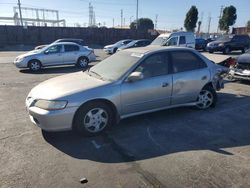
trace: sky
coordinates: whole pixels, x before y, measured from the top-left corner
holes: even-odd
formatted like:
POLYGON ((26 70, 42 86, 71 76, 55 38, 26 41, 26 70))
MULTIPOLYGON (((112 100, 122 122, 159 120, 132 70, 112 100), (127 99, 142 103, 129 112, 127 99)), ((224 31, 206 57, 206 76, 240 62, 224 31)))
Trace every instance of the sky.
MULTIPOLYGON (((237 9, 237 20, 234 26, 238 27, 245 26, 247 21, 250 20, 250 0, 176 0, 139 0, 139 18, 144 17, 150 18, 155 22, 156 15, 158 15, 157 27, 158 29, 167 30, 178 29, 183 27, 185 16, 190 7, 194 5, 198 8, 199 14, 199 18, 202 22, 201 31, 207 32, 208 28, 208 20, 211 15, 211 24, 210 31, 213 32, 217 30, 221 6, 227 6, 234 5, 237 9)), ((133 21, 136 17, 136 0, 128 0, 124 1, 112 0, 20 0, 23 7, 42 8, 59 10, 60 19, 66 19, 66 26, 73 26, 77 23, 83 26, 88 24, 89 17, 88 16, 88 11, 89 1, 93 5, 96 17, 96 23, 100 23, 109 27, 113 27, 113 18, 114 20, 115 26, 120 25, 121 21, 121 8, 123 11, 123 15, 125 19, 125 24, 128 25, 131 19, 133 21)), ((0 0, 0 17, 13 17, 13 6, 17 6, 17 0, 0 0)), ((23 17, 28 17, 35 16, 27 12, 23 11, 23 17)), ((10 24, 11 21, 0 21, 0 24, 10 24)), ((49 18, 56 18, 48 13, 45 15, 49 18)))

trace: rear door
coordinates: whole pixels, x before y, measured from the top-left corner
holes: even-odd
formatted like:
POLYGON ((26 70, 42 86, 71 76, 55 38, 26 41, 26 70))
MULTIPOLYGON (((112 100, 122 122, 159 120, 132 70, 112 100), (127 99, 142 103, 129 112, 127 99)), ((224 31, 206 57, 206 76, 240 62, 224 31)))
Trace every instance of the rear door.
POLYGON ((77 45, 69 44, 65 44, 64 46, 63 61, 64 64, 75 64, 77 61, 77 59, 79 56, 80 47, 77 45))
POLYGON ((173 83, 172 104, 174 105, 192 102, 196 101, 197 97, 199 93, 203 87, 210 79, 210 72, 206 64, 198 55, 191 51, 187 50, 178 50, 170 52, 170 55, 173 68, 173 83))
POLYGON ((122 114, 125 115, 145 111, 151 110, 168 106, 170 105, 170 101, 172 90, 172 74, 169 74, 169 59, 167 53, 158 53, 152 55, 147 58, 142 62, 140 64, 133 72, 140 72, 144 75, 143 79, 133 82, 126 82, 125 80, 121 87, 121 92, 122 114))
POLYGON ((186 37, 184 36, 180 36, 179 39, 179 46, 184 47, 186 47, 186 37))

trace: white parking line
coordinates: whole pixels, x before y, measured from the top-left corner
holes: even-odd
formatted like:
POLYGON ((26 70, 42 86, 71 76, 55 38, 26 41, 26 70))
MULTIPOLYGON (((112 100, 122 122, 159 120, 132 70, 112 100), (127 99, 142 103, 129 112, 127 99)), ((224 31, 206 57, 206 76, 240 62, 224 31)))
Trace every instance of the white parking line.
POLYGON ((164 151, 164 149, 161 145, 161 144, 158 143, 152 136, 150 132, 149 127, 147 127, 147 133, 150 140, 162 150, 164 151))
POLYGON ((96 144, 98 143, 94 140, 91 141, 94 146, 96 149, 99 149, 103 146, 98 144, 96 144))

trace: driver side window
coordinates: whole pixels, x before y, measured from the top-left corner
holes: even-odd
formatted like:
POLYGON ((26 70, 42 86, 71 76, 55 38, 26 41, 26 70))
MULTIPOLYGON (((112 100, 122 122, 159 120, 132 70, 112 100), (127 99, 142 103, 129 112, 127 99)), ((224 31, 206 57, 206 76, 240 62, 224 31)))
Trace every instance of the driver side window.
POLYGON ((163 53, 159 53, 152 55, 144 60, 136 69, 135 72, 141 72, 143 76, 143 79, 159 76, 165 75, 168 74, 168 67, 167 54, 163 53))
POLYGON ((49 54, 60 53, 61 51, 61 45, 56 45, 52 46, 45 51, 45 53, 49 54))
POLYGON ((167 46, 176 46, 178 41, 178 37, 173 37, 169 39, 167 43, 167 46))

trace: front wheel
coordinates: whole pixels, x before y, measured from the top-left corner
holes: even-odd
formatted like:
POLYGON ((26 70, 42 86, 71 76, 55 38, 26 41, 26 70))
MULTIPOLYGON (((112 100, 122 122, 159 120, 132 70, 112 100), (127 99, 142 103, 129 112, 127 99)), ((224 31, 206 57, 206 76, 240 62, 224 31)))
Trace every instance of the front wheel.
POLYGON ((40 61, 36 60, 31 60, 28 64, 29 69, 32 71, 39 71, 40 70, 42 66, 40 61))
POLYGON ((200 91, 197 101, 197 105, 196 105, 198 109, 202 109, 203 110, 207 109, 211 107, 215 107, 217 100, 217 95, 215 89, 210 86, 206 86, 200 91))
POLYGON ((86 68, 87 67, 89 62, 88 58, 84 57, 80 57, 77 62, 77 66, 81 68, 86 68))
POLYGON ((246 52, 248 48, 246 47, 245 46, 242 50, 242 53, 245 53, 246 52))
POLYGON ((100 102, 93 102, 82 106, 77 112, 75 116, 74 124, 73 125, 73 129, 79 133, 81 133, 85 135, 86 136, 93 136, 99 134, 112 125, 113 120, 113 116, 112 111, 109 106, 104 103, 100 102))

